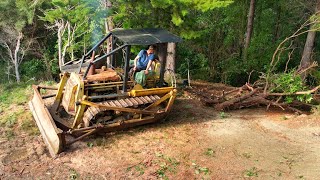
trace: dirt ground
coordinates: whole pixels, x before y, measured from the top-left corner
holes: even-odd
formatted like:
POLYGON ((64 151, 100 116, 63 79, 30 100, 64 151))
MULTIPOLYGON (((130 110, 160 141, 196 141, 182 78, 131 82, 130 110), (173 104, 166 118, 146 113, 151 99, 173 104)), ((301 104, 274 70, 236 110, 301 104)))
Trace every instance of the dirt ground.
POLYGON ((131 129, 126 131, 111 133, 101 136, 90 137, 73 145, 55 159, 51 158, 40 135, 31 136, 23 132, 16 132, 15 138, 0 137, 0 179, 147 179, 319 179, 320 175, 320 116, 297 115, 274 109, 267 111, 263 107, 259 108, 240 110, 229 112, 216 112, 212 108, 203 106, 197 99, 187 92, 182 92, 176 101, 170 117, 166 121, 131 129))

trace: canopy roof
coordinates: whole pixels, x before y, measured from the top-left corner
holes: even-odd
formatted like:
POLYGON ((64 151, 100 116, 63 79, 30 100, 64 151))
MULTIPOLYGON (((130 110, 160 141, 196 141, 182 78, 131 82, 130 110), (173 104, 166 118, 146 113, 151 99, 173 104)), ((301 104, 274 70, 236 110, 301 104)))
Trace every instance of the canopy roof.
POLYGON ((181 38, 165 30, 157 28, 148 28, 146 29, 115 29, 112 31, 112 35, 116 37, 126 44, 131 45, 147 45, 161 43, 166 43, 171 42, 175 43, 180 42, 183 40, 181 38))

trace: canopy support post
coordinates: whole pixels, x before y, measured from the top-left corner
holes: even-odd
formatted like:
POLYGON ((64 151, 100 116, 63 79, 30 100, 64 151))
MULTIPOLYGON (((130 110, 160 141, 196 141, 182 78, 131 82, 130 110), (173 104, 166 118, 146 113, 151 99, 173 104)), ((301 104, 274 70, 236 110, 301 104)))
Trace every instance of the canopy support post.
POLYGON ((127 84, 128 80, 129 68, 130 64, 129 66, 130 58, 130 52, 131 46, 129 45, 127 46, 126 47, 126 53, 125 60, 124 75, 123 88, 123 92, 127 92, 127 84))

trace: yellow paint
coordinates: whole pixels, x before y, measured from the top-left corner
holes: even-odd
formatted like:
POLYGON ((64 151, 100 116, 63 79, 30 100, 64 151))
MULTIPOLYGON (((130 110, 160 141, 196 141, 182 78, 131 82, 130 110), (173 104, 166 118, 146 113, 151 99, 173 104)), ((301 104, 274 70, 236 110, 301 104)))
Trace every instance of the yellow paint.
POLYGON ((143 90, 144 89, 140 84, 136 84, 133 88, 133 90, 143 90))
POLYGON ((135 97, 138 96, 143 96, 154 95, 165 94, 173 90, 175 88, 171 87, 166 87, 162 88, 155 88, 139 90, 132 90, 129 92, 129 96, 135 97))
POLYGON ((63 91, 66 83, 69 77, 69 73, 66 72, 66 74, 65 72, 61 78, 58 90, 54 101, 53 106, 52 106, 55 111, 57 111, 59 106, 60 106, 62 99, 63 95, 63 91))
MULTIPOLYGON (((73 76, 74 74, 74 79, 75 79, 78 85, 77 90, 76 92, 74 101, 76 102, 82 99, 84 95, 84 83, 82 79, 79 75, 80 74, 72 73, 73 76)), ((75 109, 75 111, 78 111, 78 106, 75 105, 75 104, 74 102, 75 109)))
MULTIPOLYGON (((77 112, 75 118, 72 128, 74 129, 77 128, 77 127, 82 121, 84 113, 86 106, 86 104, 81 104, 80 104, 78 109, 77 107, 77 112)), ((85 100, 88 98, 85 96, 83 96, 83 100, 85 100)))
POLYGON ((171 96, 167 105, 165 111, 166 112, 170 110, 174 102, 177 92, 177 91, 175 88, 172 92, 171 90, 171 96))
POLYGON ((160 104, 166 100, 172 97, 175 89, 172 91, 171 91, 165 95, 155 102, 149 106, 144 109, 145 110, 150 109, 150 108, 158 106, 160 104))

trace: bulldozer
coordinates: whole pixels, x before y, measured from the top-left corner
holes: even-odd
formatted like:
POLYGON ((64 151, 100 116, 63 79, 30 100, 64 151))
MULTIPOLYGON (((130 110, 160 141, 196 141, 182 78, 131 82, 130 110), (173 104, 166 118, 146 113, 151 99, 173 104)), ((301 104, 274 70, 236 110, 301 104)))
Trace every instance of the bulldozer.
POLYGON ((39 130, 50 153, 53 158, 75 142, 95 133, 117 131, 144 124, 151 123, 164 119, 168 114, 172 107, 177 93, 175 76, 173 71, 166 69, 167 44, 182 42, 181 38, 163 29, 155 28, 147 29, 115 29, 105 36, 78 60, 68 62, 61 68, 60 81, 57 87, 34 85, 32 87, 34 93, 32 98, 29 102, 29 106, 39 130), (138 73, 129 76, 131 48, 133 46, 145 46, 154 44, 157 48, 158 61, 153 62, 153 69, 147 71, 152 71, 148 77, 144 77, 143 84, 136 79, 138 73), (109 51, 105 52, 106 41, 111 39, 111 46, 109 51))

